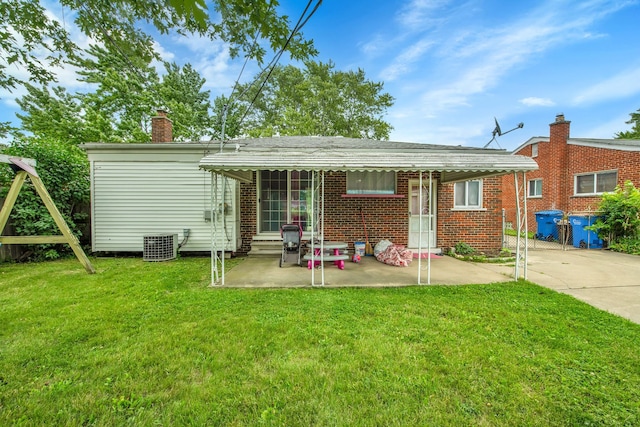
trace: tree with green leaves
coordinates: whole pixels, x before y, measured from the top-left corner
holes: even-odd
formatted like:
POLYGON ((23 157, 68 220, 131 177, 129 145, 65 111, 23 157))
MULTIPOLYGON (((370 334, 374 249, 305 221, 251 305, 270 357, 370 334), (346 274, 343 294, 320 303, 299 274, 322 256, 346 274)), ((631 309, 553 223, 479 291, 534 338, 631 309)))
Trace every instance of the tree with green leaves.
MULTIPOLYGON (((299 27, 292 28, 288 16, 277 14, 278 0, 115 0, 107 2, 99 0, 60 0, 57 4, 66 20, 60 21, 46 8, 43 0, 2 0, 0 4, 0 20, 3 24, 0 28, 0 88, 11 90, 28 83, 35 85, 46 85, 56 81, 55 68, 83 58, 83 53, 70 36, 69 25, 75 25, 86 35, 101 45, 115 49, 125 58, 140 58, 147 62, 153 59, 161 59, 153 47, 153 39, 143 30, 144 26, 152 26, 161 34, 176 34, 182 36, 198 36, 227 43, 232 58, 242 55, 262 63, 269 47, 275 52, 285 48, 293 59, 300 60, 317 54, 312 42, 304 39, 299 27), (27 77, 20 77, 19 70, 25 70, 27 77)), ((0 136, 4 135, 9 127, 8 122, 0 123, 0 136)))
POLYGON ((640 108, 636 112, 630 113, 631 119, 625 123, 629 124, 633 124, 631 131, 625 131, 616 133, 615 137, 619 139, 640 139, 640 108))
POLYGON ((205 137, 209 137, 214 133, 215 119, 211 114, 212 108, 210 98, 210 91, 202 89, 206 81, 189 63, 181 67, 174 63, 164 63, 166 74, 162 77, 162 81, 153 89, 157 94, 161 106, 167 109, 173 124, 173 135, 175 141, 198 141, 205 137))
MULTIPOLYGON (((82 115, 82 106, 78 97, 68 93, 63 87, 55 86, 50 90, 46 87, 37 87, 26 83, 27 94, 16 100, 23 112, 16 114, 21 121, 22 130, 42 138, 61 141, 67 141, 75 145, 90 140, 82 115)), ((23 132, 16 132, 15 135, 19 135, 23 132)))
POLYGON ((88 142, 146 142, 150 140, 150 125, 151 117, 159 106, 168 109, 174 124, 174 140, 198 140, 213 133, 214 120, 211 116, 210 92, 202 90, 205 81, 189 63, 183 67, 165 62, 165 73, 160 77, 151 64, 138 59, 135 68, 131 68, 120 55, 104 48, 92 46, 88 51, 91 55, 77 62, 80 77, 90 91, 83 93, 68 94, 64 88, 54 86, 51 90, 27 85, 28 94, 17 101, 23 112, 18 115, 22 122, 22 131, 13 133, 21 136, 25 132, 41 137, 53 138, 73 144, 88 142))
MULTIPOLYGON (((388 139, 392 126, 382 119, 386 110, 393 105, 394 98, 384 91, 384 83, 367 80, 364 70, 350 71, 337 71, 334 64, 311 61, 306 61, 303 69, 290 65, 275 67, 268 80, 263 85, 252 83, 241 85, 236 91, 243 96, 231 107, 234 115, 242 114, 244 121, 239 127, 240 132, 251 136, 294 135, 314 135, 341 136, 359 138, 388 139)), ((263 81, 264 77, 256 79, 256 83, 263 81)))
POLYGON ((88 87, 95 87, 94 91, 79 94, 83 108, 92 115, 91 120, 103 124, 99 141, 120 142, 144 142, 150 140, 150 124, 151 116, 161 101, 153 90, 160 82, 159 74, 151 64, 151 58, 132 58, 123 56, 112 47, 103 47, 92 45, 87 51, 86 57, 76 60, 75 64, 79 69, 78 73, 80 81, 86 83, 88 87))
MULTIPOLYGON (((277 13, 278 0, 117 0, 106 2, 98 0, 59 0, 59 5, 63 14, 73 21, 83 33, 104 45, 114 45, 130 57, 159 58, 152 46, 152 40, 143 30, 143 25, 151 25, 161 34, 175 33, 182 36, 199 36, 228 43, 233 58, 243 53, 261 63, 266 53, 264 44, 255 42, 263 40, 275 51, 285 47, 294 59, 304 59, 316 53, 311 41, 304 41, 301 31, 293 34, 288 17, 277 13)), ((53 17, 40 0, 5 0, 0 3, 0 19, 3 23, 0 33, 0 87, 13 88, 26 82, 8 72, 11 66, 23 67, 28 71, 30 80, 40 84, 46 84, 56 80, 51 68, 78 57, 79 48, 71 39, 67 26, 53 17)))

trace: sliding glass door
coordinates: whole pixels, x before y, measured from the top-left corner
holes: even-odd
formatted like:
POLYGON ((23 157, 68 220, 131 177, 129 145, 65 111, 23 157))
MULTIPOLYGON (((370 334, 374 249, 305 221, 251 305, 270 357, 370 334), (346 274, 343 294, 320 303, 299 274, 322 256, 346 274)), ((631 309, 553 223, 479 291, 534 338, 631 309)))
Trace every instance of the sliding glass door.
POLYGON ((310 209, 311 205, 311 177, 309 172, 303 171, 261 171, 259 175, 260 179, 259 186, 259 214, 258 225, 259 233, 279 233, 280 227, 284 224, 297 224, 301 226, 304 232, 311 229, 310 209))

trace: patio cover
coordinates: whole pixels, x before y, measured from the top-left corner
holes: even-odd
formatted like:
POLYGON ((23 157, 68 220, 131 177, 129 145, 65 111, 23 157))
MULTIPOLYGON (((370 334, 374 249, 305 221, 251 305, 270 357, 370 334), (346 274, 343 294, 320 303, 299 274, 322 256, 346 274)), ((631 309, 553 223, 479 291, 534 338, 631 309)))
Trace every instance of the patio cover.
MULTIPOLYGON (((526 172, 539 169, 537 163, 530 157, 513 155, 501 150, 408 143, 360 140, 336 137, 295 137, 291 138, 271 138, 235 141, 235 150, 225 150, 202 157, 199 167, 212 173, 244 182, 252 182, 254 171, 267 170, 308 171, 317 173, 324 183, 324 172, 346 171, 374 171, 419 172, 422 187, 422 173, 429 173, 429 184, 431 188, 432 172, 440 172, 440 182, 448 183, 508 174, 523 174, 522 183, 526 183, 526 172)), ((525 195, 516 185, 516 196, 518 211, 520 204, 519 198, 525 195)), ((517 280, 521 254, 517 252, 516 275, 517 280)), ((525 277, 527 252, 525 243, 524 257, 525 277)), ((524 197, 524 217, 526 219, 526 197, 524 197)), ((222 284, 224 284, 224 263, 222 269, 222 284)), ((321 200, 324 196, 324 185, 322 185, 321 200)), ((418 272, 418 283, 420 284, 420 266, 418 272)), ((212 285, 213 281, 213 263, 212 259, 212 285)), ((324 273, 321 280, 324 286, 324 273)), ((213 247, 212 258, 216 251, 213 247)), ((430 274, 430 256, 428 262, 430 274)), ((314 281, 312 268, 312 286, 314 281)))
POLYGON ((501 154, 493 152, 486 154, 468 153, 463 151, 453 150, 449 153, 433 152, 427 149, 416 152, 368 152, 361 150, 319 150, 255 151, 237 151, 212 154, 201 159, 199 168, 245 182, 252 182, 253 171, 266 170, 344 171, 378 171, 441 172, 441 183, 461 181, 518 172, 525 172, 539 169, 537 163, 531 158, 524 156, 501 154))

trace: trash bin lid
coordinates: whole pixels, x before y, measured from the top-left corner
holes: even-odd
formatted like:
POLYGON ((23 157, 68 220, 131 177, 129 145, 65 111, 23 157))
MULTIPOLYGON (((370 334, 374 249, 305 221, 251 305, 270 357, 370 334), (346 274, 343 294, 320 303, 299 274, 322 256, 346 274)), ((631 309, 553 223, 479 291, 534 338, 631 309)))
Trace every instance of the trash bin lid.
POLYGON ((544 210, 546 211, 541 211, 534 213, 537 215, 558 216, 556 215, 558 215, 562 216, 563 212, 560 210, 544 210))

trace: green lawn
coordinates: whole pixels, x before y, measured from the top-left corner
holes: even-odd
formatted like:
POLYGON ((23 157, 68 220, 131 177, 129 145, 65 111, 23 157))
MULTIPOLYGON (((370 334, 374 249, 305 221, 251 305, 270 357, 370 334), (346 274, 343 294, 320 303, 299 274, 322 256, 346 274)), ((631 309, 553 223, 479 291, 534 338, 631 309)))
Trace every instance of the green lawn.
POLYGON ((23 265, 0 264, 0 425, 266 425, 299 426, 324 425, 400 426, 417 425, 572 425, 640 425, 640 325, 607 314, 565 295, 527 283, 513 283, 451 287, 432 286, 380 289, 209 289, 209 259, 183 258, 167 263, 146 263, 138 259, 93 259, 98 274, 88 276, 76 260, 23 265))

